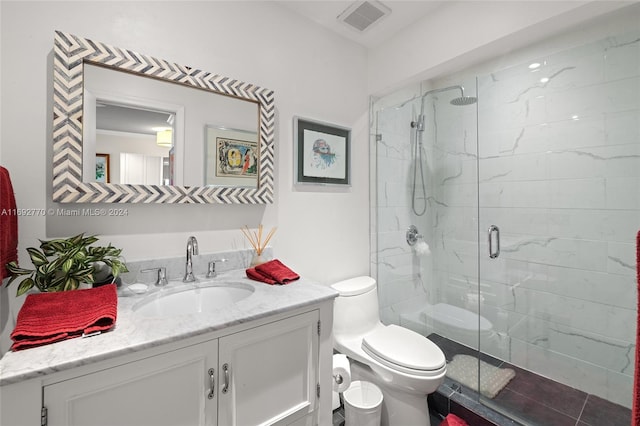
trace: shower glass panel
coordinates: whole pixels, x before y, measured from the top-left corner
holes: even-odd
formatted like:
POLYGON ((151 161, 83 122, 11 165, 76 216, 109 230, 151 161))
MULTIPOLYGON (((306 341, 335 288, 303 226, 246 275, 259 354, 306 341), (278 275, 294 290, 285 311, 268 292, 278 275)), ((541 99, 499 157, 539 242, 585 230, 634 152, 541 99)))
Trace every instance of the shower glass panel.
POLYGON ((571 387, 583 396, 572 418, 577 419, 592 396, 626 408, 631 408, 636 313, 635 236, 640 227, 640 32, 636 27, 612 25, 604 18, 601 28, 617 28, 620 34, 609 36, 609 31, 543 57, 540 45, 518 51, 513 60, 506 56, 460 72, 459 80, 427 81, 372 102, 374 148, 371 152, 372 222, 372 274, 377 278, 382 322, 399 324, 433 339, 448 356, 447 387, 459 382, 473 391, 465 394, 525 424, 546 424, 528 414, 527 403, 547 405, 555 394, 540 392, 530 400, 514 397, 516 386, 538 386, 525 382, 533 373, 571 387), (465 95, 478 97, 477 104, 457 106, 449 102, 460 94, 454 89, 423 95, 454 84, 464 85, 465 95))
MULTIPOLYGON (((372 235, 378 245, 374 253, 374 271, 379 284, 379 297, 382 322, 402 324, 414 316, 418 325, 421 314, 435 288, 432 275, 433 256, 419 255, 417 250, 427 244, 431 245, 433 237, 433 217, 430 212, 419 215, 414 212, 414 207, 419 213, 433 203, 433 187, 434 148, 430 142, 418 143, 418 130, 410 125, 417 122, 420 111, 419 87, 416 93, 409 96, 417 99, 380 109, 377 114, 377 140, 373 156, 377 172, 374 213, 376 218, 372 235), (412 224, 416 227, 416 242, 412 247, 407 241, 407 232, 412 224), (421 157, 415 154, 422 152, 422 164, 418 163, 421 157)), ((431 133, 433 129, 429 124, 424 133, 431 133)))
MULTIPOLYGON (((427 336, 441 346, 446 344, 442 337, 462 343, 469 348, 470 358, 459 361, 475 367, 475 351, 478 347, 478 208, 477 163, 477 108, 475 103, 476 81, 471 79, 433 88, 419 88, 404 94, 404 101, 397 103, 387 100, 387 105, 376 103, 376 141, 373 159, 376 190, 373 213, 375 226, 372 238, 377 247, 372 257, 378 282, 382 322, 398 324, 427 336), (414 240, 407 238, 407 232, 414 225, 417 235, 414 240)), ((477 379, 468 384, 477 389, 477 379)))
MULTIPOLYGON (((555 54, 536 58, 478 78, 479 124, 480 263, 481 315, 492 320, 494 333, 480 333, 480 350, 519 367, 627 407, 631 404, 635 339, 635 234, 640 228, 640 32, 606 38, 555 54), (492 224, 500 228, 501 249, 498 258, 490 259, 487 232, 492 224)), ((501 405, 509 398, 508 392, 493 399, 485 398, 485 403, 501 405)))

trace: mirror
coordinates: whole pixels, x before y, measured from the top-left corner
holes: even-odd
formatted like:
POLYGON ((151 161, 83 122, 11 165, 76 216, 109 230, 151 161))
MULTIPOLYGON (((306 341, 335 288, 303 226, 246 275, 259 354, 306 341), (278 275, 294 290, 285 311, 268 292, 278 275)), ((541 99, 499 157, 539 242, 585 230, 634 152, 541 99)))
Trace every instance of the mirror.
POLYGON ((251 84, 168 62, 61 32, 55 32, 54 79, 53 200, 59 202, 226 203, 264 204, 273 202, 274 121, 273 92, 251 84))

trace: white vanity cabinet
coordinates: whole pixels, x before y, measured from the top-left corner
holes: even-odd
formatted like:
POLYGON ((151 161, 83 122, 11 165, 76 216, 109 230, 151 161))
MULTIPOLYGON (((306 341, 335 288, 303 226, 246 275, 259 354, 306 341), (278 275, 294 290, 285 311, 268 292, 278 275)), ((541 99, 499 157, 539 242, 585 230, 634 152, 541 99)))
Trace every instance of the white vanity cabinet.
POLYGON ((218 413, 218 425, 231 426, 266 425, 313 424, 310 414, 317 410, 319 339, 319 311, 313 311, 286 320, 275 322, 238 333, 220 338, 219 343, 219 375, 220 379, 218 413))
POLYGON ((218 340, 208 342, 165 353, 49 385, 43 386, 43 405, 46 409, 47 424, 51 426, 76 425, 88 426, 163 425, 216 425, 216 399, 209 399, 210 383, 208 369, 217 366, 218 340))
POLYGON ((115 426, 120 425, 211 425, 234 426, 273 425, 318 425, 319 347, 319 329, 320 311, 313 310, 272 322, 262 321, 259 325, 243 327, 230 334, 221 333, 217 338, 145 357, 48 384, 42 385, 43 405, 46 409, 47 425, 115 426))

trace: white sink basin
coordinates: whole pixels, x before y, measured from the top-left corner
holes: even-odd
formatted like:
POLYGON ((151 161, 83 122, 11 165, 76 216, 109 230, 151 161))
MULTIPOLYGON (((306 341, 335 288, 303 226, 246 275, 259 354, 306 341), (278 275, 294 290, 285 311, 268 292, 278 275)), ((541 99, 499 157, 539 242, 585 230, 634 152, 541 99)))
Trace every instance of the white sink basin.
POLYGON ((185 287, 172 290, 162 291, 146 298, 134 306, 134 310, 137 314, 148 317, 167 317, 181 315, 202 314, 229 307, 253 294, 254 288, 245 283, 236 282, 232 283, 214 283, 192 287, 185 287))

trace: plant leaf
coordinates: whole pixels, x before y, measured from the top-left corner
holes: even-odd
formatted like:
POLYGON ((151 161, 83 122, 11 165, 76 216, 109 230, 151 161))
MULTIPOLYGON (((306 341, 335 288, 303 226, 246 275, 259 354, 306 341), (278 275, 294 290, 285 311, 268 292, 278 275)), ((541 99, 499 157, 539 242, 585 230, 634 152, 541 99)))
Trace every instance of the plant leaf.
POLYGON ((74 246, 80 245, 82 243, 84 235, 84 233, 82 233, 68 239, 69 243, 74 246))
POLYGON ((48 259, 47 259, 46 255, 36 248, 30 247, 26 249, 29 255, 34 266, 39 266, 48 263, 48 259))
POLYGON ((73 259, 68 259, 62 264, 62 268, 63 272, 68 273, 73 265, 73 259))
POLYGON ((18 287, 17 291, 16 296, 20 296, 30 290, 34 285, 34 280, 30 278, 26 278, 26 279, 22 281, 18 287))
POLYGON ((19 275, 25 275, 34 272, 33 270, 21 268, 18 266, 17 262, 13 261, 11 262, 6 264, 6 269, 13 275, 17 277, 19 275))
POLYGON ((91 236, 84 238, 82 242, 83 246, 88 246, 98 241, 98 238, 95 236, 91 236))
POLYGON ((45 292, 48 291, 49 285, 43 276, 36 274, 35 275, 33 280, 36 286, 41 292, 45 292))
POLYGON ((68 278, 65 282, 62 290, 65 291, 73 290, 77 289, 78 285, 78 281, 73 278, 68 278))

